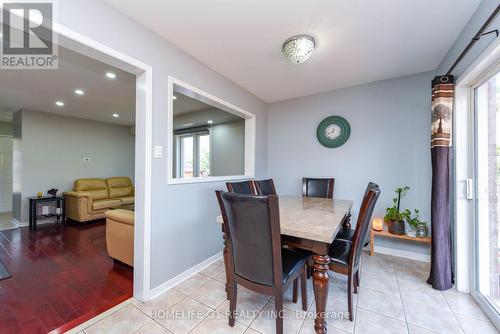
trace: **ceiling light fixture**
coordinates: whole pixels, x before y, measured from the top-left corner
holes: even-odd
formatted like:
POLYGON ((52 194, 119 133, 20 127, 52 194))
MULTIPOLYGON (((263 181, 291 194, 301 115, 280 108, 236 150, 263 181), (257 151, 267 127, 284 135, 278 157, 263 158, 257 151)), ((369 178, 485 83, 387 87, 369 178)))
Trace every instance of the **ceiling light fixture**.
POLYGON ((77 95, 84 95, 84 91, 80 89, 75 89, 74 93, 77 95))
POLYGON ((119 114, 115 113, 113 113, 112 116, 114 118, 119 118, 119 114))
POLYGON ((106 77, 110 79, 114 79, 116 78, 116 74, 112 72, 106 72, 106 77))
POLYGON ((59 107, 63 107, 65 105, 63 101, 57 101, 56 100, 55 105, 59 107))
POLYGON ((282 52, 284 56, 288 59, 290 63, 299 64, 304 62, 309 59, 313 52, 315 48, 316 44, 314 38, 308 35, 297 35, 287 39, 283 44, 282 48, 282 52))
POLYGON ((176 100, 177 98, 174 94, 172 97, 173 100, 176 100))
POLYGON ((212 124, 213 122, 213 120, 208 120, 207 122, 208 124, 212 124))

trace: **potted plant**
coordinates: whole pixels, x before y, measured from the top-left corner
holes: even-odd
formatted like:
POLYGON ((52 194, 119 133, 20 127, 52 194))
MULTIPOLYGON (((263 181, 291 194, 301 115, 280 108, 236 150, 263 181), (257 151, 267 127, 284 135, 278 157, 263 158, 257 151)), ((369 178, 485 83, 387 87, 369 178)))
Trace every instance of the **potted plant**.
POLYGON ((418 209, 414 209, 414 216, 412 216, 409 210, 405 210, 408 212, 407 213, 406 221, 409 227, 409 229, 407 233, 406 234, 410 237, 417 237, 417 230, 419 226, 422 222, 419 219, 419 211, 418 209))
POLYGON ((389 232, 393 234, 400 235, 405 235, 405 219, 409 213, 409 209, 402 212, 400 210, 400 204, 401 200, 406 194, 410 188, 406 186, 404 187, 400 187, 395 190, 397 197, 393 198, 393 206, 386 209, 386 214, 384 217, 384 221, 387 223, 389 232))

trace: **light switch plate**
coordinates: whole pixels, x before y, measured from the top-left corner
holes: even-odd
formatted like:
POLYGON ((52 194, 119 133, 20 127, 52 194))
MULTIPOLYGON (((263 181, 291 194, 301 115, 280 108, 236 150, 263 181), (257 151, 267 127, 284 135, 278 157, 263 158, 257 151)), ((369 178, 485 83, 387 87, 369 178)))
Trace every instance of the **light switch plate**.
POLYGON ((163 147, 160 145, 156 145, 154 148, 154 157, 157 158, 162 158, 163 154, 163 147))

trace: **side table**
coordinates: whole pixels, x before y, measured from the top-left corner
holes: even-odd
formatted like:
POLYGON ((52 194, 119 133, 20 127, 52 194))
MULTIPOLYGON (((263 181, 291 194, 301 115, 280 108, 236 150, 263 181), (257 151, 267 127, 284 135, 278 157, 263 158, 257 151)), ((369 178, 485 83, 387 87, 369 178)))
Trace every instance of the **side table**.
POLYGON ((29 230, 36 230, 37 223, 37 219, 52 217, 56 217, 56 221, 59 222, 60 220, 65 221, 64 208, 64 198, 61 196, 46 196, 40 197, 35 196, 31 197, 28 197, 29 201, 29 230), (38 204, 43 203, 49 204, 52 203, 56 203, 56 207, 58 210, 54 213, 40 214, 38 211, 38 204))

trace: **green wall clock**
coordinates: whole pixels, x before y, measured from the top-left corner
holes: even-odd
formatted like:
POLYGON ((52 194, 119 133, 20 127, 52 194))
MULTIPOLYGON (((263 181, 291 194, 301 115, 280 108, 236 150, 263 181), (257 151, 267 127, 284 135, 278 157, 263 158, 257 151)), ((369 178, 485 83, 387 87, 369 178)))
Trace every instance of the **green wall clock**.
POLYGON ((316 133, 318 141, 324 146, 328 148, 336 148, 346 143, 349 138, 351 131, 350 126, 346 119, 340 116, 331 116, 326 118, 318 125, 316 133))

